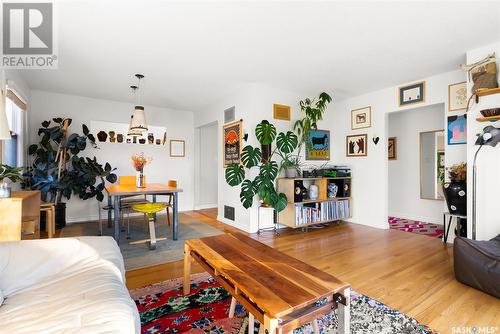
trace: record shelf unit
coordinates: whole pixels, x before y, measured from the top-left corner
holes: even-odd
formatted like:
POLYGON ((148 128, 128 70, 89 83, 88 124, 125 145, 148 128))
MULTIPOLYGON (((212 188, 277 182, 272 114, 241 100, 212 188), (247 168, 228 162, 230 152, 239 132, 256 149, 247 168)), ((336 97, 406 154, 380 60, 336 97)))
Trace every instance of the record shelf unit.
POLYGON ((277 187, 278 191, 283 193, 287 196, 288 204, 286 208, 279 213, 279 223, 292 228, 306 228, 311 225, 322 224, 330 222, 340 221, 351 217, 352 203, 351 185, 352 177, 328 177, 306 178, 277 178, 277 187), (299 189, 309 189, 310 184, 314 184, 318 186, 318 195, 317 199, 303 198, 299 192, 299 189), (337 197, 328 197, 328 184, 334 183, 338 186, 337 197))

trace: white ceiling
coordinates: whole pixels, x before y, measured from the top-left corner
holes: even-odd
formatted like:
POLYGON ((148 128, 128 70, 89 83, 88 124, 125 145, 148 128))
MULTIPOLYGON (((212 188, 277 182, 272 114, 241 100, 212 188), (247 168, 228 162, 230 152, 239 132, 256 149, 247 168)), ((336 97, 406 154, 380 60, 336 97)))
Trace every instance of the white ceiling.
POLYGON ((465 51, 500 39, 500 2, 437 2, 374 2, 273 2, 205 1, 201 2, 131 1, 59 1, 55 4, 58 12, 59 70, 24 70, 22 74, 31 88, 122 101, 132 101, 129 85, 133 83, 132 75, 138 72, 146 74, 143 103, 183 110, 201 111, 205 106, 222 98, 246 83, 265 83, 305 94, 315 94, 321 91, 332 92, 335 99, 350 96, 456 69, 465 59, 465 51))

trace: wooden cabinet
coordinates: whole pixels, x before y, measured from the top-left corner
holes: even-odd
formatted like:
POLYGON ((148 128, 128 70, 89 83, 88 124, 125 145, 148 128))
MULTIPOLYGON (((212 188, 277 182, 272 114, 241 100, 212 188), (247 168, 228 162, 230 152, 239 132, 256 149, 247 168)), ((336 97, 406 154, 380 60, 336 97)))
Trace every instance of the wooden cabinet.
POLYGON ((40 235, 40 201, 41 203, 40 191, 20 191, 18 192, 13 192, 11 198, 4 198, 0 199, 0 241, 14 241, 24 239, 38 239, 40 235))
POLYGON ((317 224, 321 224, 346 219, 351 217, 351 211, 352 197, 351 193, 352 177, 321 177, 319 178, 281 178, 277 179, 277 190, 285 194, 288 200, 288 205, 283 211, 279 213, 279 223, 294 228, 301 228, 317 224), (312 184, 318 185, 318 198, 314 199, 304 199, 298 200, 295 191, 298 185, 308 188, 312 184), (328 185, 331 183, 336 183, 338 187, 337 197, 328 198, 328 185))

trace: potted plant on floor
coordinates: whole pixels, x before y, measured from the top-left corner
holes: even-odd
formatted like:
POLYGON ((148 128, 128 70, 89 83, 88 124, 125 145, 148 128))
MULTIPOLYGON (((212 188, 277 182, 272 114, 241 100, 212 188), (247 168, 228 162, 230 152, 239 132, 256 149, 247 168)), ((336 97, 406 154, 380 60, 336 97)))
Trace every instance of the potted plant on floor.
POLYGON ((262 153, 260 148, 248 145, 243 148, 240 164, 233 163, 228 166, 225 171, 225 178, 227 183, 233 187, 241 185, 240 200, 243 206, 247 209, 252 206, 255 195, 259 195, 262 205, 274 208, 278 213, 287 207, 287 198, 285 194, 276 191, 274 183, 279 173, 279 163, 273 159, 277 156, 283 158, 287 155, 291 154, 297 147, 298 143, 298 137, 291 131, 277 133, 275 126, 271 124, 268 121, 264 120, 256 126, 255 135, 261 145, 267 145, 275 142, 273 150, 266 161, 262 161, 262 153), (252 178, 246 178, 246 169, 250 173, 250 169, 258 169, 258 175, 252 178))
POLYGON ((459 163, 461 164, 456 164, 449 168, 448 173, 449 178, 449 182, 445 182, 443 185, 443 190, 448 208, 449 212, 452 214, 456 214, 466 216, 467 214, 467 205, 466 182, 467 168, 466 163, 459 163))
POLYGON ((42 194, 42 200, 55 203, 56 209, 56 225, 59 229, 65 226, 65 208, 66 204, 62 202, 62 198, 70 199, 73 194, 84 200, 95 197, 99 201, 104 200, 104 193, 105 181, 115 183, 118 177, 113 172, 114 170, 109 163, 101 164, 94 158, 79 156, 85 150, 89 143, 92 147, 96 147, 95 138, 89 131, 88 127, 83 123, 82 128, 83 135, 75 133, 68 134, 68 129, 71 123, 71 119, 54 118, 50 121, 44 121, 38 132, 40 139, 39 143, 30 146, 28 152, 32 159, 32 163, 26 174, 27 180, 24 186, 35 190, 40 190, 42 194))

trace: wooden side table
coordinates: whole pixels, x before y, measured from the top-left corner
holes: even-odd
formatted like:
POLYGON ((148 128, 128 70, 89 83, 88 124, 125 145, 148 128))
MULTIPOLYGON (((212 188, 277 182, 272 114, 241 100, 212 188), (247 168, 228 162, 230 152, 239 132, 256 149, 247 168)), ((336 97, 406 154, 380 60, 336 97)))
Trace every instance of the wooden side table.
POLYGON ((4 198, 0 199, 0 241, 15 241, 23 239, 39 239, 40 235, 40 191, 20 191, 16 192, 12 192, 12 196, 9 198, 4 198))

